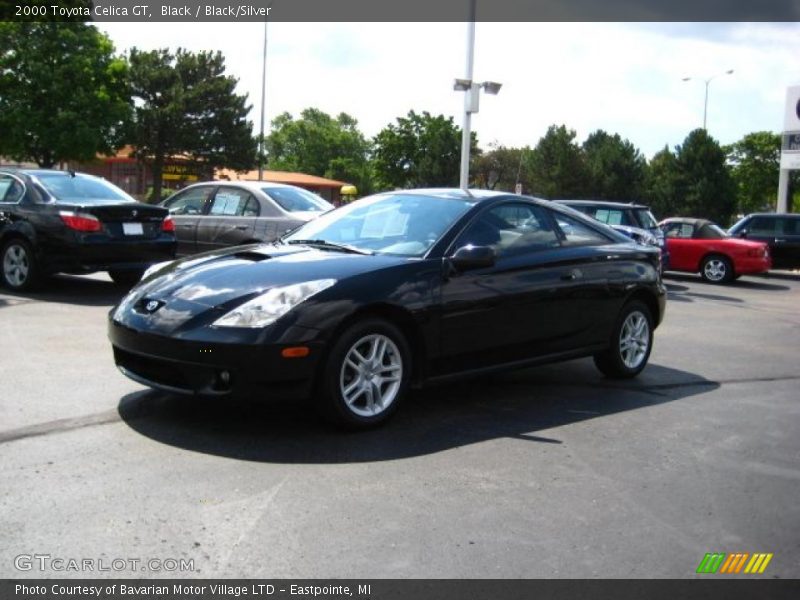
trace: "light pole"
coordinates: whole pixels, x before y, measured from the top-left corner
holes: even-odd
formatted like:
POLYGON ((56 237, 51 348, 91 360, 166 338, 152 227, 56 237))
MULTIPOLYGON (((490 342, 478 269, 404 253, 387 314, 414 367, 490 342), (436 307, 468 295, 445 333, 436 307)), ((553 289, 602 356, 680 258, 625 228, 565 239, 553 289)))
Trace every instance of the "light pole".
MULTIPOLYGON (((719 73, 711 77, 703 79, 705 86, 704 110, 703 121, 703 129, 706 130, 707 118, 708 96, 709 86, 710 82, 720 76, 733 74, 734 70, 730 69, 722 73, 719 73)), ((692 77, 685 77, 681 80, 685 82, 692 80, 692 77)))
POLYGON ((470 19, 467 29, 467 52, 465 77, 461 79, 456 79, 454 85, 455 91, 465 91, 464 104, 464 112, 462 128, 462 142, 460 172, 460 188, 464 190, 468 189, 470 152, 471 148, 471 114, 479 112, 479 100, 480 90, 484 89, 487 93, 495 95, 499 92, 502 84, 494 82, 487 82, 479 83, 473 82, 474 47, 476 11, 476 0, 470 0, 470 19))
MULTIPOLYGON (((264 160, 265 142, 264 138, 265 116, 265 100, 266 78, 267 47, 268 35, 268 20, 265 15, 264 28, 263 53, 262 58, 262 82, 261 97, 260 128, 260 134, 258 148, 258 181, 263 181, 264 160)), ((268 8, 272 6, 272 2, 270 2, 268 8)))

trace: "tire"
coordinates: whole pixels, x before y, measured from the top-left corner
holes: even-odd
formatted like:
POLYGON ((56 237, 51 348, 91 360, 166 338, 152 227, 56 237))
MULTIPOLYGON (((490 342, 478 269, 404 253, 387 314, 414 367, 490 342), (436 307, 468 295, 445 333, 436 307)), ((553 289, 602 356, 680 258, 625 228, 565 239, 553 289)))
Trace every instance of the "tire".
POLYGON ((131 287, 140 281, 144 271, 142 270, 112 270, 108 272, 110 277, 115 284, 125 287, 131 287))
POLYGON ((0 257, 0 275, 5 286, 15 291, 29 291, 35 289, 40 285, 42 278, 40 267, 36 259, 32 246, 25 240, 18 238, 14 238, 4 243, 0 257))
POLYGON ((411 355, 407 341, 398 328, 383 319, 368 318, 351 326, 343 332, 333 346, 325 364, 317 399, 321 414, 329 420, 350 429, 365 429, 385 423, 396 411, 407 390, 411 373, 411 355))
POLYGON ((649 309, 644 303, 634 300, 625 305, 619 315, 613 331, 608 350, 594 356, 595 365, 605 375, 610 378, 632 378, 639 374, 647 364, 652 349, 653 339, 653 318, 649 309))
POLYGON ((735 275, 732 263, 727 257, 720 255, 711 255, 703 259, 700 272, 704 280, 710 283, 728 283, 734 279, 735 275))

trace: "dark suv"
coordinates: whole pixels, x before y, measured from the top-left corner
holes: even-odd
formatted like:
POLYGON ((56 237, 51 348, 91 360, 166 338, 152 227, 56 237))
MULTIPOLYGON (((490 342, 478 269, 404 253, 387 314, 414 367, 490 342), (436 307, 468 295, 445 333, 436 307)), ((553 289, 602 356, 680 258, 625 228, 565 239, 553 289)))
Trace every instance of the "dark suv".
POLYGON ((648 239, 640 239, 647 236, 637 236, 637 230, 643 230, 655 238, 655 244, 662 250, 662 269, 667 267, 669 258, 663 233, 658 226, 657 221, 647 206, 639 204, 596 200, 555 200, 555 202, 562 204, 589 216, 618 230, 633 238, 640 243, 648 243, 648 239))
POLYGON ((800 269, 800 214, 755 213, 746 216, 729 229, 729 234, 750 240, 768 243, 774 269, 800 269))

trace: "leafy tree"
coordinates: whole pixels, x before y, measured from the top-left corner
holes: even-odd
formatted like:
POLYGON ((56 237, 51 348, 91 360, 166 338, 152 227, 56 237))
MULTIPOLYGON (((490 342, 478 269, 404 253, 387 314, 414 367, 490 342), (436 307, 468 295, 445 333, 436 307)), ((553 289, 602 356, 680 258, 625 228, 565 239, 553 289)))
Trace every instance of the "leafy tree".
POLYGON ((725 148, 729 164, 732 166, 732 175, 736 187, 737 211, 744 214, 772 208, 776 202, 780 165, 781 135, 767 131, 749 133, 739 141, 725 148))
MULTIPOLYGON (((390 124, 377 134, 374 140, 373 163, 379 186, 386 188, 404 188, 434 186, 457 186, 459 181, 461 146, 461 130, 454 123, 452 117, 434 116, 427 112, 418 114, 411 110, 406 117, 398 117, 395 124, 390 124)), ((473 132, 471 153, 474 157, 480 154, 477 144, 477 138, 473 132)))
POLYGON ((160 198, 164 162, 167 157, 182 154, 211 170, 222 167, 245 170, 255 167, 256 142, 252 134, 252 123, 246 119, 251 107, 247 105, 247 95, 235 94, 236 78, 225 75, 224 59, 221 53, 204 52, 192 53, 179 48, 174 55, 167 48, 144 52, 135 48, 130 53, 130 85, 135 104, 135 113, 130 138, 140 159, 151 161, 153 176, 153 197, 160 198))
POLYGON ((473 161, 473 165, 471 169, 477 187, 487 189, 498 189, 508 191, 514 190, 518 175, 522 178, 521 168, 522 164, 521 160, 526 152, 531 152, 530 148, 508 148, 504 146, 490 144, 490 151, 477 156, 473 161))
POLYGON ((646 169, 645 184, 645 193, 648 204, 657 217, 664 218, 681 214, 681 193, 679 167, 676 156, 665 146, 662 150, 655 154, 646 169))
POLYGON ((683 144, 677 148, 676 157, 678 167, 681 198, 681 211, 684 216, 704 217, 724 225, 729 222, 736 208, 735 186, 726 162, 726 155, 720 145, 702 129, 697 129, 689 133, 683 144))
POLYGON ((588 190, 594 198, 617 201, 630 201, 640 198, 643 191, 646 166, 646 161, 637 148, 627 140, 623 140, 618 134, 610 135, 602 130, 597 130, 588 137, 582 146, 584 152, 588 175, 588 190))
POLYGON ((584 155, 580 146, 575 142, 576 132, 568 129, 563 125, 559 126, 551 125, 545 135, 541 138, 529 157, 527 165, 529 170, 530 188, 534 194, 547 198, 581 198, 587 196, 589 175, 584 155))
POLYGON ((72 160, 83 161, 93 159, 99 153, 110 153, 121 144, 120 136, 131 111, 126 85, 126 62, 114 55, 114 48, 110 40, 93 26, 82 23, 0 22, 0 154, 22 161, 33 161, 43 167, 52 167, 57 163, 72 160))
POLYGON ((358 128, 357 120, 343 112, 335 118, 315 108, 308 108, 301 112, 300 118, 295 120, 288 112, 280 115, 273 120, 271 132, 266 141, 270 167, 277 170, 297 171, 354 183, 361 194, 368 194, 372 188, 372 180, 369 162, 370 145, 358 128))

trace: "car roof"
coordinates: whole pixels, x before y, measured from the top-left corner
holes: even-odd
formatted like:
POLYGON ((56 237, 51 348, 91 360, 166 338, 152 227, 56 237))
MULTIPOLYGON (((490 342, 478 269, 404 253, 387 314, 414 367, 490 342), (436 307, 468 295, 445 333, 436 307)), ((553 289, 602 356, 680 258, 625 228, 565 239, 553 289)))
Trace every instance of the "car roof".
POLYGON ((589 200, 585 199, 581 200, 569 199, 555 199, 554 202, 572 206, 599 206, 609 208, 616 208, 623 209, 628 208, 645 209, 649 209, 649 207, 645 205, 633 202, 626 203, 624 202, 600 200, 589 200))
POLYGON ((673 223, 682 223, 691 224, 695 226, 702 226, 708 224, 714 224, 713 222, 707 219, 686 217, 673 217, 662 220, 660 224, 673 223))
POLYGON ((783 213, 761 212, 751 213, 747 214, 744 218, 755 217, 784 218, 800 218, 800 214, 796 213, 783 213))
POLYGON ((210 185, 216 186, 221 185, 236 186, 251 190, 260 190, 265 187, 276 188, 299 189, 306 189, 299 186, 268 181, 266 180, 259 181, 247 180, 207 180, 209 181, 196 182, 183 188, 179 191, 195 186, 210 185))

